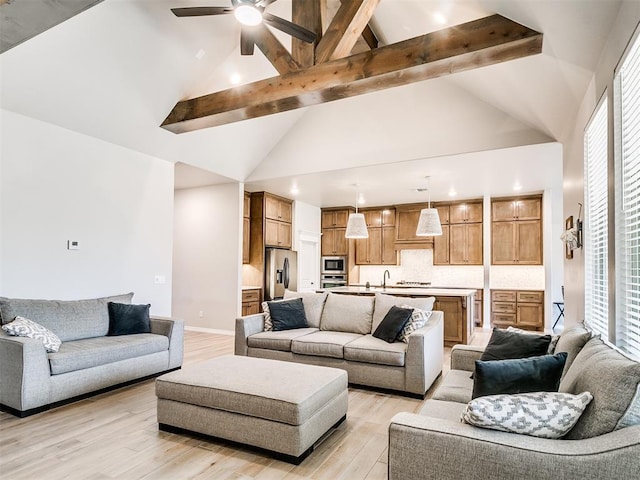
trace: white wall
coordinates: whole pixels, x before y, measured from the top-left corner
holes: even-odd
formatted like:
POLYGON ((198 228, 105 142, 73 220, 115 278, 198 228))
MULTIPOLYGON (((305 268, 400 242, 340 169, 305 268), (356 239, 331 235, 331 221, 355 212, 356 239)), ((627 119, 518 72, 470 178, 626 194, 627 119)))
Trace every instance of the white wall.
MULTIPOLYGON (((568 139, 564 139, 564 169, 563 173, 564 211, 565 218, 571 215, 577 217, 579 208, 578 203, 584 203, 584 155, 583 148, 584 130, 596 106, 606 89, 609 97, 609 104, 612 109, 613 79, 614 71, 640 19, 640 2, 633 0, 623 2, 606 44, 604 45, 596 71, 588 90, 582 101, 573 132, 568 139)), ((584 317, 584 260, 583 249, 574 250, 574 259, 564 261, 565 309, 566 326, 582 321, 584 317)), ((610 221, 610 230, 614 228, 613 221, 610 221)), ((614 196, 609 196, 611 202, 614 196)))
POLYGON ((150 303, 152 313, 166 315, 171 313, 173 164, 43 122, 2 110, 0 165, 0 222, 2 239, 0 243, 0 294, 11 297, 75 299, 109 295, 135 291, 134 303, 150 303), (67 240, 79 240, 81 249, 73 251, 67 250, 67 240), (155 275, 165 276, 166 284, 154 284, 155 275))
POLYGON ((173 300, 173 315, 184 319, 188 326, 208 329, 234 331, 235 318, 240 314, 241 296, 241 265, 243 184, 234 183, 175 191, 174 215, 173 300))

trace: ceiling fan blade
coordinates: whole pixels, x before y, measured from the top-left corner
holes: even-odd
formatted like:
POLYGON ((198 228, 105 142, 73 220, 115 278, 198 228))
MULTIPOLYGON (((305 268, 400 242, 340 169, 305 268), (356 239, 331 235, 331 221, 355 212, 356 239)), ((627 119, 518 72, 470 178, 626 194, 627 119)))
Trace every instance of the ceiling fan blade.
POLYGON ((254 47, 255 45, 252 33, 248 28, 242 26, 241 31, 240 45, 241 49, 241 55, 253 55, 254 51, 254 47))
POLYGON ((308 43, 313 43, 316 39, 316 34, 307 29, 284 19, 265 12, 263 15, 263 22, 301 40, 308 43))
POLYGON ((233 12, 233 9, 229 7, 187 7, 183 8, 174 8, 170 10, 178 17, 202 16, 215 15, 228 14, 233 12))
POLYGON ((256 2, 256 6, 260 7, 265 8, 276 1, 278 0, 258 0, 260 1, 256 2))

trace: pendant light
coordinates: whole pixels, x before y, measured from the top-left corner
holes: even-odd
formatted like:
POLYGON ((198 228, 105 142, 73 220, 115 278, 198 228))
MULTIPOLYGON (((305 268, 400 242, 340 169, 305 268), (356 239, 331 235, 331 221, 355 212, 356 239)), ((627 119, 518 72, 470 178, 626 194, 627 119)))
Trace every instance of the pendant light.
MULTIPOLYGON (((423 189, 416 189, 420 192, 427 190, 428 194, 428 208, 422 209, 420 215, 416 232, 416 236, 438 236, 442 235, 442 229, 437 208, 431 208, 430 201, 430 192, 428 187, 423 189)), ((425 177, 428 183, 429 177, 425 177)))
POLYGON ((350 214, 348 220, 345 234, 345 238, 368 238, 369 236, 364 216, 362 213, 358 213, 358 192, 356 189, 356 199, 355 204, 356 212, 350 214))

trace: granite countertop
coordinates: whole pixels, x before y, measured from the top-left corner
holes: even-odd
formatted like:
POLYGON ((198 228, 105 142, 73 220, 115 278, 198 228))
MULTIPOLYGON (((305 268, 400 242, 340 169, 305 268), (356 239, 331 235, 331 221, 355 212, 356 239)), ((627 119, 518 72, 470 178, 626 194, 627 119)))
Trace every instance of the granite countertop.
POLYGON ((371 287, 367 291, 366 287, 354 286, 346 286, 344 287, 337 287, 317 290, 320 291, 326 291, 336 293, 363 295, 373 295, 376 293, 381 293, 400 296, 462 296, 464 297, 475 294, 476 289, 446 288, 433 288, 429 287, 423 288, 411 288, 403 287, 397 288, 388 286, 385 290, 381 287, 371 287))
POLYGON ((241 287, 242 291, 249 290, 253 290, 257 289, 259 290, 263 287, 257 286, 243 286, 241 287))

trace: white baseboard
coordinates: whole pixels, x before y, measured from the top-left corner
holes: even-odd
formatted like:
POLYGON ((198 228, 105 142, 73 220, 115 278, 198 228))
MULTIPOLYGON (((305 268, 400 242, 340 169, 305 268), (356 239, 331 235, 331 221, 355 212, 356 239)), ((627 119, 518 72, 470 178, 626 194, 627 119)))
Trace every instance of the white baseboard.
POLYGON ((234 331, 218 329, 205 328, 203 327, 185 326, 184 329, 190 331, 201 332, 205 333, 218 334, 222 335, 233 336, 235 335, 234 331))

